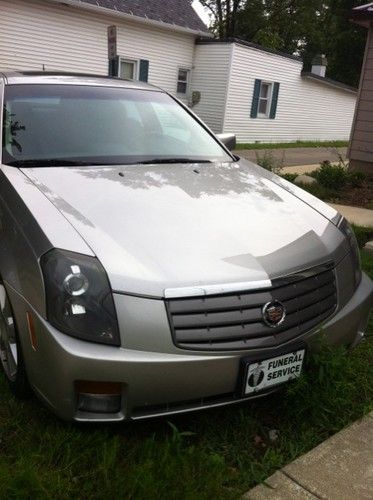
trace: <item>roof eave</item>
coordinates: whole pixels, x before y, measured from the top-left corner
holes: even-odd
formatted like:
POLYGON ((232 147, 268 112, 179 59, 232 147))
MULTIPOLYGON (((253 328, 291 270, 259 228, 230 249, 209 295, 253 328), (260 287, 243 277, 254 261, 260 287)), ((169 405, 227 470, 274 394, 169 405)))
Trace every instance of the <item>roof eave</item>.
POLYGON ((178 25, 155 20, 121 12, 96 5, 88 4, 81 2, 78 0, 48 0, 49 2, 63 5, 67 5, 96 13, 107 15, 111 17, 116 17, 125 20, 134 21, 134 22, 160 28, 161 29, 169 30, 180 33, 189 34, 194 36, 213 37, 213 35, 207 31, 201 31, 178 25))
POLYGON ((321 77, 310 72, 303 71, 302 70, 301 75, 303 78, 307 78, 315 82, 335 88, 339 90, 345 91, 353 94, 357 94, 359 90, 355 88, 339 82, 329 79, 330 78, 321 77))
POLYGON ((303 62, 301 57, 279 51, 269 48, 260 45, 253 42, 249 42, 235 37, 225 38, 210 38, 202 37, 195 42, 199 45, 215 43, 228 44, 234 44, 242 46, 277 56, 285 58, 302 63, 303 62))
POLYGON ((369 28, 373 21, 373 10, 372 12, 373 3, 369 3, 364 5, 359 6, 352 9, 351 14, 349 20, 354 23, 364 27, 369 28))

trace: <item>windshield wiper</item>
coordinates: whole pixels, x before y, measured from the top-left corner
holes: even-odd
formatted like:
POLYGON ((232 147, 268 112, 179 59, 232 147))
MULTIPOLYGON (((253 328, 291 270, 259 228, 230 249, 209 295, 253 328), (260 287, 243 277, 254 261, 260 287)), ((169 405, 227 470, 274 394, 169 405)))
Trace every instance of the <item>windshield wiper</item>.
POLYGON ((136 162, 136 164, 167 164, 188 163, 212 163, 212 161, 211 160, 203 159, 181 158, 173 157, 171 158, 154 158, 149 160, 145 160, 136 162))
POLYGON ((12 166, 19 168, 27 168, 38 167, 71 166, 94 166, 101 165, 101 163, 97 163, 86 161, 79 160, 57 159, 32 159, 28 160, 16 160, 8 162, 7 165, 12 166))

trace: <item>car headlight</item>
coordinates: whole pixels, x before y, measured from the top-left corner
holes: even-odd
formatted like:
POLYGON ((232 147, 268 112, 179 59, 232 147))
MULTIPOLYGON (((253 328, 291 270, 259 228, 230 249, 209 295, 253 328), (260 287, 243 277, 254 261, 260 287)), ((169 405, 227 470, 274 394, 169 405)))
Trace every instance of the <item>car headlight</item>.
POLYGON ((355 289, 359 285, 362 276, 361 267, 360 253, 357 241, 353 230, 351 226, 345 218, 342 218, 338 226, 343 233, 345 235, 349 245, 352 264, 354 267, 355 285, 355 289))
POLYGON ((96 257, 92 257, 61 250, 53 249, 40 258, 44 279, 46 295, 48 321, 56 328, 66 334, 89 341, 119 346, 120 342, 116 313, 111 290, 106 272, 96 257))

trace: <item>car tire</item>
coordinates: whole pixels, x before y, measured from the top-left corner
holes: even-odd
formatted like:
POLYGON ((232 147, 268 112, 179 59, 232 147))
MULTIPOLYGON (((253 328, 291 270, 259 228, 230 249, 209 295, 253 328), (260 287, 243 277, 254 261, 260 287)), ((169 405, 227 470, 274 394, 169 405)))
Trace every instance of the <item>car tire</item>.
POLYGON ((0 365, 12 392, 17 397, 23 399, 27 398, 31 392, 25 368, 21 346, 12 307, 5 286, 0 279, 0 365))

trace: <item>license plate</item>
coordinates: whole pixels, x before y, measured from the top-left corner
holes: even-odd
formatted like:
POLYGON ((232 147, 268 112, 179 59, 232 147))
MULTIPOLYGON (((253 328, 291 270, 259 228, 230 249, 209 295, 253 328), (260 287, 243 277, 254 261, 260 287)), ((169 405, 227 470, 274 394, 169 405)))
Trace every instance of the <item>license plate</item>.
POLYGON ((291 353, 284 354, 279 356, 248 364, 246 368, 245 385, 245 395, 255 393, 286 382, 299 377, 302 369, 305 353, 305 349, 300 349, 291 353))

